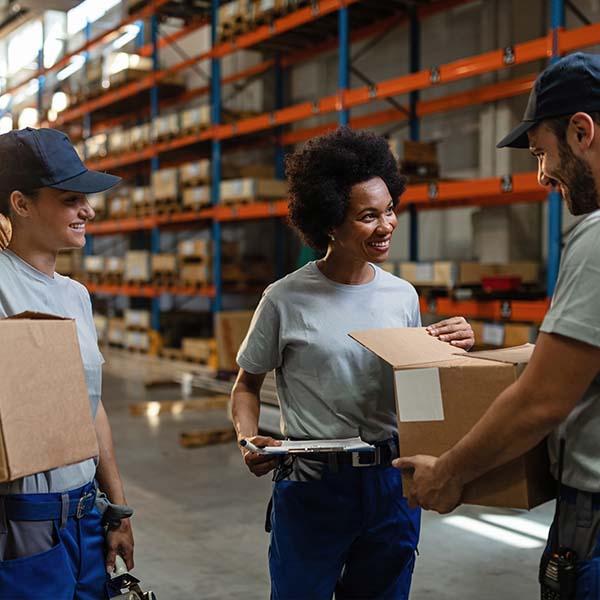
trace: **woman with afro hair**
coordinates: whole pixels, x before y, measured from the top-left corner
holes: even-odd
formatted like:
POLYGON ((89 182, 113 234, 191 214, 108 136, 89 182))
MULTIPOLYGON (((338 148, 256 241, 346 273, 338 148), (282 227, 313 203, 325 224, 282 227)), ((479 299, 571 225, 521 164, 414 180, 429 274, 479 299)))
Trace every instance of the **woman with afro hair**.
MULTIPOLYGON (((420 524, 420 512, 409 508, 402 494, 401 474, 390 463, 399 454, 392 373, 383 362, 348 336, 349 332, 362 329, 421 326, 418 297, 414 287, 377 266, 388 258, 391 238, 397 223, 395 208, 406 186, 385 139, 372 133, 342 128, 307 142, 304 148, 288 157, 286 167, 290 198, 290 221, 305 243, 325 255, 267 287, 237 357, 240 369, 232 395, 233 418, 239 440, 246 439, 258 446, 278 445, 275 439, 258 435, 259 394, 266 373, 275 369, 284 435, 290 439, 334 439, 358 437, 378 447, 374 460, 370 454, 366 464, 357 464, 357 457, 347 453, 302 455, 284 461, 242 448, 243 460, 251 472, 260 477, 275 469, 272 502, 269 506, 271 599, 329 600, 335 595, 336 599, 408 599, 420 524)), ((460 316, 431 326, 430 333, 467 350, 475 343, 470 325, 460 316)))

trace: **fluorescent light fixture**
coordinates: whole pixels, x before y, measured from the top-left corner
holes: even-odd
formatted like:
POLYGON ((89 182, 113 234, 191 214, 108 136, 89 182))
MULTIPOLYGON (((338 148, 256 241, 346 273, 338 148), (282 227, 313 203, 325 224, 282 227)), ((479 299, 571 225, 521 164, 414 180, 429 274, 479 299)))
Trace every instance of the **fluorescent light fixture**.
POLYGON ((26 127, 36 127, 38 123, 38 112, 36 108, 28 107, 24 108, 19 117, 18 122, 18 126, 20 130, 26 127))
POLYGON ((525 549, 532 549, 544 546, 544 544, 538 540, 523 535, 508 531, 502 528, 469 517, 461 516, 453 516, 442 519, 442 522, 477 535, 518 548, 525 549))
POLYGON ((7 109, 9 105, 12 98, 12 94, 5 94, 1 96, 0 97, 0 110, 4 111, 5 110, 7 109))
POLYGON ((69 77, 83 67, 85 60, 84 56, 80 55, 76 55, 71 58, 71 63, 58 72, 56 76, 59 81, 63 81, 65 79, 69 77))
POLYGON ((550 527, 541 523, 522 517, 518 516, 491 514, 481 514, 480 518, 486 521, 505 528, 510 529, 529 536, 543 540, 547 540, 550 527))
POLYGON ((125 32, 121 35, 112 43, 112 47, 116 49, 120 49, 121 48, 136 38, 140 31, 140 27, 134 24, 130 24, 125 27, 125 32))
POLYGON ((13 119, 11 115, 4 115, 4 116, 0 118, 0 134, 2 134, 7 133, 13 129, 13 119))
POLYGON ((68 97, 66 93, 62 92, 57 92, 53 94, 51 102, 51 109, 57 113, 63 111, 67 108, 68 104, 68 97))

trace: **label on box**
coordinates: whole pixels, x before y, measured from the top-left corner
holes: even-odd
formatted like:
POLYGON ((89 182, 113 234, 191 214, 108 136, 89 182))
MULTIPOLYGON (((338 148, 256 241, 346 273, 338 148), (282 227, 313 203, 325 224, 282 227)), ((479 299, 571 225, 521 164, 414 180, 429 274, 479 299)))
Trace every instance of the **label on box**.
POLYGON ((396 396, 399 420, 403 422, 444 421, 444 413, 438 368, 419 369, 401 370, 395 371, 395 382, 396 396))
POLYGON ((417 263, 415 266, 415 279, 414 277, 416 283, 424 283, 433 281, 434 277, 434 263, 417 263))
POLYGON ((503 324, 488 323, 484 323, 482 331, 482 339, 484 344, 488 344, 498 346, 504 345, 505 328, 503 324))
POLYGON ((180 253, 183 255, 190 255, 194 253, 194 241, 192 240, 187 240, 189 241, 185 241, 181 242, 180 247, 180 253))

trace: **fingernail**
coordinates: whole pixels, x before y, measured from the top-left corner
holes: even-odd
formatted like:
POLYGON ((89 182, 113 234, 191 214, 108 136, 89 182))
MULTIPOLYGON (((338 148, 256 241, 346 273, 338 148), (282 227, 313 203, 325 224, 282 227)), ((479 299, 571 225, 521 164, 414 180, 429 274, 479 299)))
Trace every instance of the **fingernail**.
POLYGON ((448 336, 444 335, 439 336, 440 338, 440 340, 445 341, 448 339, 448 336))

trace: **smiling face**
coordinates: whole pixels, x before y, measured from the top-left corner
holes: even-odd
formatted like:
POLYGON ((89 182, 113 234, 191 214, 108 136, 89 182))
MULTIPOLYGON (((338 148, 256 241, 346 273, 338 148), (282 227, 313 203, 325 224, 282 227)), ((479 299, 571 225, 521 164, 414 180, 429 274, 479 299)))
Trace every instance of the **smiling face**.
POLYGON ((392 234, 397 224, 397 218, 394 210, 394 206, 387 186, 381 178, 376 177, 367 181, 356 184, 351 188, 350 201, 345 220, 341 225, 331 232, 334 238, 331 249, 338 254, 343 254, 344 258, 360 263, 368 262, 379 263, 386 261, 388 257, 392 234))
POLYGON ((36 199, 26 199, 26 214, 22 214, 18 222, 30 239, 34 239, 40 248, 52 252, 57 252, 62 249, 81 248, 85 245, 85 235, 87 222, 94 218, 95 214, 88 202, 85 194, 58 190, 53 188, 41 188, 36 199))
POLYGON ((543 122, 532 131, 528 132, 530 151, 538 159, 538 180, 541 186, 551 186, 559 191, 567 204, 570 211, 573 215, 587 214, 597 209, 599 197, 597 188, 590 165, 581 157, 576 155, 567 141, 561 141, 543 122))

